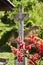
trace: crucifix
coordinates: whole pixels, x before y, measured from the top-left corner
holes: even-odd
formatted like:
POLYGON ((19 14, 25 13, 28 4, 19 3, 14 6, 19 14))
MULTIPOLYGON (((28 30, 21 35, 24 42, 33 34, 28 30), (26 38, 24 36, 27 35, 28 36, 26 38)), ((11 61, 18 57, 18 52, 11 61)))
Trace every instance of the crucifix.
MULTIPOLYGON (((19 26, 18 26, 18 32, 20 37, 21 37, 21 42, 24 42, 24 21, 23 20, 25 18, 29 17, 29 14, 23 14, 24 11, 24 7, 20 6, 20 8, 19 8, 19 14, 15 14, 13 16, 14 19, 18 19, 19 26)), ((25 58, 24 57, 23 64, 22 65, 26 65, 26 63, 25 63, 25 58)), ((24 47, 24 50, 25 50, 25 47, 24 47)), ((20 65, 21 65, 21 64, 20 65)))

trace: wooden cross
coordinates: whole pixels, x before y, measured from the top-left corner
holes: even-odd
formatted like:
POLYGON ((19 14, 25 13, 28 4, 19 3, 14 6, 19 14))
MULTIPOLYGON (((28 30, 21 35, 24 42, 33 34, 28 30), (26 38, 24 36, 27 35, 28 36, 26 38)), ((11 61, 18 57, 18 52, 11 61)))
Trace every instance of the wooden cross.
POLYGON ((14 14, 13 17, 14 19, 18 19, 19 26, 18 28, 19 36, 21 37, 22 43, 24 40, 24 24, 23 19, 29 17, 29 15, 27 14, 23 14, 24 10, 25 9, 21 6, 19 9, 19 14, 14 14))
MULTIPOLYGON (((13 17, 14 19, 18 19, 19 26, 18 29, 19 36, 21 37, 21 42, 24 42, 24 23, 23 19, 29 17, 29 15, 27 14, 23 14, 24 10, 24 7, 20 6, 19 10, 19 14, 14 14, 13 17)), ((22 61, 25 63, 22 65, 26 65, 25 62, 26 61, 22 61)), ((25 46, 24 49, 25 51, 25 46)))

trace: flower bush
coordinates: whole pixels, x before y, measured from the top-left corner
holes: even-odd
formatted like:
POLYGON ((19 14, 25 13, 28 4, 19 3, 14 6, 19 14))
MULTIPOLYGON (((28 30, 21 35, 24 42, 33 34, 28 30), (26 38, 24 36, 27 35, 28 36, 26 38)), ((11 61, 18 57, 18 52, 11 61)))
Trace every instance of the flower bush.
POLYGON ((25 37, 25 42, 21 42, 21 38, 20 37, 16 38, 16 43, 17 41, 18 48, 12 47, 10 44, 11 49, 13 53, 17 58, 18 61, 21 62, 23 61, 23 57, 26 56, 28 58, 27 61, 29 64, 33 65, 37 65, 36 61, 41 58, 43 57, 43 40, 33 35, 32 35, 25 37), (35 50, 35 49, 37 50, 32 52, 34 53, 31 53, 32 49, 35 50))

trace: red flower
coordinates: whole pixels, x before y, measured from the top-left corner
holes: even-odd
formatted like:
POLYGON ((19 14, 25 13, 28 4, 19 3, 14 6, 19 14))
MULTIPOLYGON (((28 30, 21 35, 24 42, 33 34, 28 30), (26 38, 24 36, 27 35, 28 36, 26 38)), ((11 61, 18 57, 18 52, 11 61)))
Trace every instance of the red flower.
POLYGON ((19 49, 23 49, 25 46, 25 42, 23 42, 19 45, 19 49))
POLYGON ((43 42, 41 42, 41 44, 38 48, 40 54, 43 55, 43 42))
POLYGON ((23 49, 23 44, 20 44, 19 47, 19 49, 23 49))
POLYGON ((32 65, 36 65, 31 61, 33 60, 28 60, 28 63, 32 65))
POLYGON ((37 61, 35 60, 39 60, 37 59, 41 56, 37 53, 35 55, 34 53, 32 60, 37 61))
POLYGON ((24 42, 22 42, 23 48, 23 50, 26 45, 26 43, 24 42))
POLYGON ((42 55, 43 55, 43 51, 39 51, 39 54, 42 55))
POLYGON ((32 40, 30 36, 29 36, 27 38, 26 36, 26 40, 29 42, 32 42, 32 40))
POLYGON ((26 48, 26 50, 30 50, 32 46, 33 45, 27 45, 26 48))
POLYGON ((40 49, 41 50, 43 51, 43 42, 41 42, 40 49))
POLYGON ((17 42, 20 42, 21 41, 21 37, 19 35, 16 39, 17 42))
POLYGON ((36 45, 37 42, 37 39, 35 38, 34 37, 33 41, 36 45))
POLYGON ((17 56, 21 55, 20 54, 20 51, 17 51, 17 56))
POLYGON ((21 54, 24 54, 24 50, 22 49, 20 49, 21 54))
POLYGON ((15 48, 11 48, 11 49, 14 55, 15 54, 16 56, 17 52, 17 49, 15 48))
POLYGON ((34 37, 34 35, 32 35, 29 37, 33 39, 34 37))
POLYGON ((43 52, 43 41, 41 44, 41 49, 43 52))
POLYGON ((19 62, 22 61, 23 61, 23 56, 21 55, 20 54, 17 58, 19 62))
POLYGON ((31 35, 29 36, 28 36, 26 40, 29 42, 33 42, 34 36, 35 35, 31 35))
POLYGON ((39 40, 38 42, 37 40, 36 46, 38 49, 39 50, 43 49, 41 47, 42 42, 39 40))

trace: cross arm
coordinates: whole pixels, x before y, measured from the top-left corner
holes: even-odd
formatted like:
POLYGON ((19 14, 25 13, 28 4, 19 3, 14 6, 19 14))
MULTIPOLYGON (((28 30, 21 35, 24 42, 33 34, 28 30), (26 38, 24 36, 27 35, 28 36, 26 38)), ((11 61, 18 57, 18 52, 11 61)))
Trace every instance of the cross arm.
POLYGON ((29 14, 23 14, 23 18, 29 18, 29 14))
POLYGON ((18 19, 19 15, 20 14, 13 14, 13 18, 16 19, 18 19))

